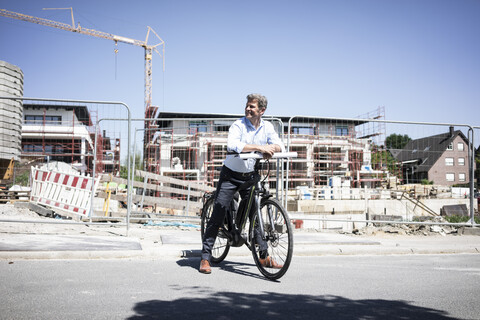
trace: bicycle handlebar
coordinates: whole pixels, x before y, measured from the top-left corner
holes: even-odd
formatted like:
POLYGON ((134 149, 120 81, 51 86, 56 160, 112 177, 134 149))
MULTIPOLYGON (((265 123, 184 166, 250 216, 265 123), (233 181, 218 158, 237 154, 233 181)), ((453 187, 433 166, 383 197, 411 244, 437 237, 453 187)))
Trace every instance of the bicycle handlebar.
MULTIPOLYGON (((284 158, 282 159, 289 158, 295 158, 298 156, 297 152, 279 152, 273 154, 272 159, 277 159, 284 158)), ((263 159, 263 155, 260 153, 242 153, 237 155, 242 159, 263 159)))

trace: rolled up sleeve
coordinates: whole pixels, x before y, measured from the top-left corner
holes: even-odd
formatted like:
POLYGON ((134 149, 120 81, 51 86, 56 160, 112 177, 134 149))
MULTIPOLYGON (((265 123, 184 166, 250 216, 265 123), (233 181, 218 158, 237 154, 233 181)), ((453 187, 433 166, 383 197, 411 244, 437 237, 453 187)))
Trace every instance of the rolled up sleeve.
POLYGON ((271 125, 266 126, 266 132, 267 140, 267 144, 270 144, 279 145, 281 149, 281 152, 285 152, 285 147, 279 136, 274 129, 273 125, 269 124, 271 125))
POLYGON ((242 133, 242 129, 237 125, 239 124, 235 123, 230 126, 227 144, 227 151, 232 152, 241 153, 244 148, 246 144, 246 143, 241 141, 242 133))

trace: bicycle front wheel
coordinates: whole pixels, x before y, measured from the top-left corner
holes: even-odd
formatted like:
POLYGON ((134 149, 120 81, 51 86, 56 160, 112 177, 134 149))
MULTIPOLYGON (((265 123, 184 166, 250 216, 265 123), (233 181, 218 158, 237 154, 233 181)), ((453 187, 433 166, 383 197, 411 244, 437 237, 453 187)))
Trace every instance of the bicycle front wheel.
POLYGON ((258 229, 258 216, 254 215, 253 223, 251 223, 250 228, 251 247, 254 260, 260 272, 266 277, 273 280, 278 279, 284 275, 288 269, 293 255, 293 231, 290 220, 286 211, 277 199, 269 199, 262 201, 260 213, 264 224, 265 238, 268 250, 261 250, 263 240, 259 236, 255 236, 255 225, 258 229))
MULTIPOLYGON (((230 244, 228 243, 228 239, 224 232, 226 225, 220 228, 212 250, 211 261, 213 263, 219 263, 223 261, 226 257, 228 253, 230 248, 230 244)), ((202 209, 201 226, 201 236, 203 241, 204 234, 209 220, 212 214, 214 205, 214 197, 212 197, 206 201, 202 209)))

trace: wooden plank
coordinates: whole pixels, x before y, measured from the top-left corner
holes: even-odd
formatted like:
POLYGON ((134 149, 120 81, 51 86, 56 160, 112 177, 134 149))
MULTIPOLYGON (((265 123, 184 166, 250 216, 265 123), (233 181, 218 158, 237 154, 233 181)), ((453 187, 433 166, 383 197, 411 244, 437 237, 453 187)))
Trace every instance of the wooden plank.
MULTIPOLYGON (((189 194, 188 190, 177 188, 164 186, 155 184, 148 183, 145 185, 146 189, 159 192, 166 193, 172 193, 185 195, 189 194)), ((190 197, 202 197, 204 193, 203 191, 190 190, 190 197)), ((113 177, 111 182, 114 182, 120 184, 127 184, 127 181, 128 180, 116 177, 113 177)), ((134 181, 132 186, 139 188, 144 188, 144 182, 134 181)), ((110 182, 110 178, 108 175, 104 175, 101 177, 102 181, 100 182, 110 182)))
MULTIPOLYGON (((156 205, 160 207, 172 209, 177 209, 184 210, 187 205, 187 201, 183 200, 174 199, 168 198, 155 197, 145 196, 143 201, 144 205, 156 205)), ((195 212, 202 208, 203 205, 201 201, 196 202, 190 201, 189 206, 190 211, 195 212)), ((114 200, 127 202, 127 194, 120 194, 114 195, 112 194, 109 199, 114 200)), ((132 195, 132 201, 135 203, 140 203, 142 195, 132 195)), ((107 193, 103 192, 99 192, 97 197, 102 198, 107 198, 107 193)))
POLYGON ((199 183, 198 182, 185 180, 177 179, 156 174, 147 172, 140 170, 136 170, 136 174, 141 177, 149 176, 147 177, 150 179, 155 180, 162 183, 168 183, 187 187, 189 186, 196 189, 207 192, 216 190, 215 189, 215 188, 199 183))

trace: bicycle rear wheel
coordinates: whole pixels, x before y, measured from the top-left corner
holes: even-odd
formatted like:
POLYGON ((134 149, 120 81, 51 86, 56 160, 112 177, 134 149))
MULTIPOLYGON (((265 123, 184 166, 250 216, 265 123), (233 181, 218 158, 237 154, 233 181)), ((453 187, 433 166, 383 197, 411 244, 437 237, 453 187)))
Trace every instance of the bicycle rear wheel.
MULTIPOLYGON (((230 248, 230 244, 228 243, 228 239, 224 232, 227 227, 226 224, 224 227, 220 228, 212 250, 211 263, 219 263, 225 259, 228 253, 230 248)), ((214 197, 212 197, 206 201, 202 209, 201 226, 201 236, 203 242, 203 239, 207 224, 212 214, 214 205, 214 197)))
POLYGON ((286 211, 277 199, 269 199, 262 201, 260 211, 264 225, 266 240, 268 248, 267 252, 267 256, 282 267, 277 268, 273 268, 262 264, 260 260, 261 258, 260 245, 254 233, 255 226, 258 222, 258 216, 254 215, 253 223, 251 223, 249 232, 252 244, 251 248, 254 260, 260 272, 266 277, 273 280, 278 279, 284 275, 288 269, 293 255, 293 231, 290 220, 286 211), (273 226, 271 222, 273 220, 273 226))

